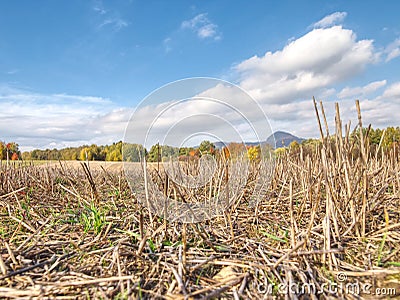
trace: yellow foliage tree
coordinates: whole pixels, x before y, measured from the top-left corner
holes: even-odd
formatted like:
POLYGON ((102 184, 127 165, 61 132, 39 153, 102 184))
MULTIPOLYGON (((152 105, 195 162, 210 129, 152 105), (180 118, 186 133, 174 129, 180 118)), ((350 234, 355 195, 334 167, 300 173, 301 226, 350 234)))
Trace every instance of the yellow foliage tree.
POLYGON ((90 148, 86 147, 82 149, 80 153, 80 160, 84 161, 87 160, 91 161, 93 158, 92 152, 91 152, 90 148))
POLYGON ((274 152, 277 157, 283 156, 286 152, 286 148, 281 147, 276 149, 275 150, 274 152))
POLYGON ((260 147, 258 146, 254 147, 249 147, 247 151, 247 154, 250 161, 254 162, 260 159, 260 147))

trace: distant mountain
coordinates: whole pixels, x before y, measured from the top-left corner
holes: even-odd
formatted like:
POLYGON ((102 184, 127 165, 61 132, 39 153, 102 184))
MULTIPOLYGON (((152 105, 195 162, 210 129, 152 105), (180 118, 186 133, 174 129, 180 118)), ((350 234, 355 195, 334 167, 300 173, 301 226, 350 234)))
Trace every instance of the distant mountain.
MULTIPOLYGON (((300 143, 305 140, 305 139, 297 137, 298 136, 293 135, 290 133, 282 131, 278 131, 268 137, 266 141, 261 142, 261 144, 268 144, 275 148, 283 147, 283 146, 287 147, 292 141, 296 141, 300 143)), ((215 142, 214 145, 215 145, 217 149, 221 149, 226 146, 229 142, 226 143, 222 142, 215 142)), ((254 142, 245 142, 246 146, 254 146, 259 144, 260 143, 254 142)))
POLYGON ((273 134, 267 138, 266 142, 274 148, 285 147, 289 146, 292 141, 296 141, 300 143, 305 140, 289 133, 282 131, 278 131, 273 134))

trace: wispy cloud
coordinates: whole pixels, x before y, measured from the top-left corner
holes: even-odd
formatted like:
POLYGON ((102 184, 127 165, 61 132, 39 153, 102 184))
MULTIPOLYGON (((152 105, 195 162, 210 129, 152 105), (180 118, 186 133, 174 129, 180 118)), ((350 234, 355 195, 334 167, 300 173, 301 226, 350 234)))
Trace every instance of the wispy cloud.
POLYGON ((196 33, 199 38, 202 39, 213 38, 211 39, 217 40, 221 39, 221 34, 218 29, 218 26, 210 21, 208 17, 207 13, 203 13, 197 15, 191 19, 190 20, 186 20, 181 23, 181 28, 183 29, 187 29, 191 30, 196 33))
POLYGON ((102 1, 95 1, 92 7, 93 11, 100 17, 101 21, 98 27, 100 29, 108 26, 112 28, 113 30, 118 31, 128 26, 129 25, 128 21, 127 21, 119 16, 119 12, 115 11, 110 11, 106 9, 105 9, 104 5, 102 1))
POLYGON ((100 97, 92 96, 71 95, 67 94, 52 94, 54 95, 46 96, 41 96, 44 97, 59 100, 70 100, 73 102, 89 103, 107 105, 111 105, 112 101, 109 99, 100 97))
POLYGON ((396 82, 392 84, 385 90, 385 91, 382 96, 384 98, 394 99, 400 102, 400 82, 396 82))
POLYGON ((387 80, 383 80, 379 81, 375 81, 361 87, 346 87, 341 90, 338 94, 338 97, 342 99, 343 98, 349 98, 357 96, 361 96, 365 97, 370 95, 372 93, 383 87, 387 84, 387 80))
POLYGON ((397 39, 387 46, 385 50, 384 51, 385 54, 387 55, 385 61, 388 62, 397 57, 400 56, 400 38, 397 38, 397 39))
POLYGON ((336 12, 326 16, 317 22, 313 24, 313 27, 316 28, 326 28, 331 26, 334 25, 342 23, 346 16, 347 16, 347 12, 336 12))
POLYGON ((163 41, 163 45, 166 53, 170 52, 171 50, 172 52, 172 48, 171 43, 172 39, 169 37, 165 38, 163 41))
POLYGON ((105 9, 103 4, 102 1, 95 1, 93 6, 92 9, 97 13, 101 15, 103 15, 107 13, 107 10, 105 9))
POLYGON ((18 73, 21 71, 18 69, 12 69, 6 72, 8 75, 13 75, 18 73))
POLYGON ((118 31, 129 25, 129 23, 123 19, 121 18, 115 17, 111 17, 113 18, 108 18, 103 21, 99 26, 99 28, 105 27, 107 26, 111 26, 114 30, 118 31))
POLYGON ((198 29, 198 36, 201 38, 208 38, 215 37, 217 33, 217 26, 214 24, 208 24, 203 26, 198 29))

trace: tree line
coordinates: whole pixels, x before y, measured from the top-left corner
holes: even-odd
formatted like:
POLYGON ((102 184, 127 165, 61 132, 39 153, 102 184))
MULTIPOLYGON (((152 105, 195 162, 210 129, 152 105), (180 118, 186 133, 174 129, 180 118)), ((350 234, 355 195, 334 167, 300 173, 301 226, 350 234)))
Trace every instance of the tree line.
MULTIPOLYGON (((374 152, 379 149, 386 152, 393 150, 393 149, 399 152, 400 148, 400 127, 388 127, 385 129, 373 129, 371 126, 366 128, 362 128, 362 132, 365 139, 365 143, 370 144, 370 151, 374 152)), ((313 151, 322 145, 321 139, 307 139, 300 144, 296 141, 291 142, 289 146, 275 149, 275 154, 280 155, 284 153, 289 150, 295 153, 299 150, 301 145, 303 150, 309 151, 313 151)), ((357 156, 359 151, 359 145, 361 144, 360 137, 360 129, 358 128, 352 132, 349 137, 354 145, 353 154, 357 156)), ((332 135, 328 138, 335 140, 335 135, 332 135)))
POLYGON ((43 150, 37 149, 31 151, 27 151, 22 153, 22 159, 25 160, 79 160, 83 161, 87 160, 91 161, 95 160, 102 161, 122 161, 122 147, 123 143, 121 141, 110 145, 103 145, 99 146, 95 144, 89 145, 85 145, 77 147, 71 147, 60 149, 47 149, 43 150))
MULTIPOLYGON (((198 158, 204 155, 216 155, 219 151, 212 142, 205 140, 200 143, 199 147, 176 147, 165 145, 155 144, 148 150, 141 145, 124 143, 120 141, 111 145, 99 146, 95 144, 76 147, 71 147, 60 149, 47 149, 43 150, 37 149, 19 154, 18 159, 27 160, 59 160, 102 161, 122 161, 124 154, 124 160, 135 162, 139 162, 145 155, 147 162, 153 162, 162 161, 170 157, 189 157, 198 158)), ((244 144, 236 143, 230 143, 226 148, 231 155, 240 152, 240 148, 244 144)), ((249 148, 255 148, 248 153, 253 158, 259 157, 260 147, 248 147, 249 148)))
MULTIPOLYGON (((205 154, 214 155, 220 152, 211 141, 204 141, 200 143, 199 147, 183 147, 179 148, 166 145, 155 144, 148 150, 141 145, 135 144, 125 144, 121 141, 108 145, 103 145, 99 146, 95 144, 76 147, 71 147, 60 149, 49 149, 41 150, 37 149, 21 153, 18 143, 12 142, 6 143, 0 141, 0 160, 62 160, 72 160, 91 161, 95 160, 102 161, 122 161, 123 151, 125 160, 134 162, 138 162, 142 157, 146 156, 146 160, 150 162, 155 162, 160 161, 171 156, 176 157, 199 157, 205 154)), ((379 146, 385 151, 395 146, 400 147, 400 127, 388 127, 385 129, 374 129, 369 127, 362 129, 370 145, 379 146)), ((233 157, 239 153, 243 153, 243 149, 244 145, 240 143, 230 143, 222 150, 224 155, 233 157)), ((245 150, 251 160, 257 159, 261 152, 260 146, 251 146, 245 150)), ((302 142, 302 146, 309 148, 313 148, 320 143, 320 139, 309 139, 302 142)), ((354 130, 350 136, 351 139, 357 141, 359 137, 359 130, 354 130)), ((288 149, 295 149, 300 146, 297 142, 292 142, 288 149)), ((275 154, 279 155, 285 148, 275 149, 275 154)))

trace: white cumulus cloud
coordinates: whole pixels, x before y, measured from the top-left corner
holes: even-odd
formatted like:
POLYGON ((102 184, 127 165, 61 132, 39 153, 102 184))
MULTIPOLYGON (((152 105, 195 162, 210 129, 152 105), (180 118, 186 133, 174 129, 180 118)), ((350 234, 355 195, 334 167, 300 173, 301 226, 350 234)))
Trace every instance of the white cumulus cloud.
POLYGON ((291 42, 281 50, 274 52, 267 52, 262 56, 254 56, 238 64, 235 68, 239 75, 240 85, 259 101, 266 103, 287 103, 310 96, 317 93, 321 93, 333 84, 343 81, 363 71, 366 66, 377 61, 377 57, 372 40, 357 40, 356 34, 351 30, 345 29, 340 26, 315 29, 301 37, 291 42))

